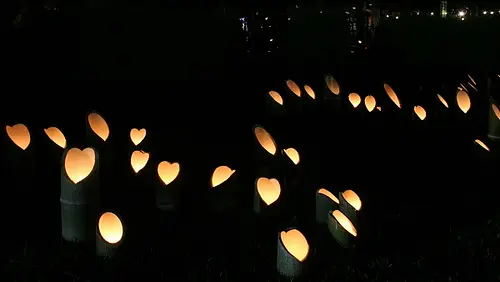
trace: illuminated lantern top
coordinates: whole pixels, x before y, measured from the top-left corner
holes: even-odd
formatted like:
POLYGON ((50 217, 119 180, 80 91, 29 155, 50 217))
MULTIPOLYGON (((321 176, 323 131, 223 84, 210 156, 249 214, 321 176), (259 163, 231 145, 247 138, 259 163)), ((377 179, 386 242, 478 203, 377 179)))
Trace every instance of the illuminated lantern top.
POLYGON ((471 102, 469 96, 466 91, 461 90, 459 91, 458 92, 456 98, 457 99, 457 103, 459 107, 462 112, 466 113, 470 110, 471 106, 471 102))
POLYGON ((355 237, 357 236, 357 231, 350 220, 340 211, 338 210, 336 210, 332 212, 332 214, 339 224, 347 231, 352 235, 355 237))
POLYGON ((305 85, 304 88, 306 93, 313 99, 315 99, 315 93, 312 88, 308 85, 305 85))
POLYGON ((123 226, 119 217, 114 214, 115 213, 107 212, 100 217, 98 224, 99 232, 101 236, 107 243, 111 244, 115 244, 121 241, 123 234, 123 226))
POLYGON ((6 126, 6 131, 8 136, 13 143, 23 150, 26 150, 30 144, 31 139, 29 131, 27 127, 23 124, 17 124, 13 126, 6 126))
POLYGON ((274 91, 271 91, 268 93, 275 102, 281 105, 283 105, 283 100, 281 96, 278 92, 274 91))
POLYGON ((354 191, 350 190, 347 190, 342 193, 342 194, 344 198, 354 209, 358 211, 361 209, 362 203, 359 197, 354 191))
POLYGON ((235 171, 236 170, 233 170, 227 166, 218 166, 213 173, 211 180, 212 189, 213 188, 214 188, 219 185, 220 185, 228 180, 232 175, 235 171))
POLYGON ((384 84, 384 88, 386 92, 389 97, 398 108, 401 108, 401 104, 399 99, 398 97, 392 88, 392 87, 387 84, 384 84))
POLYGON ((288 252, 300 262, 304 261, 306 259, 309 252, 309 245, 306 238, 301 232, 296 229, 294 229, 287 231, 282 231, 280 234, 280 238, 283 245, 288 252))
POLYGON ((338 83, 334 78, 333 76, 329 75, 328 74, 325 78, 325 81, 328 88, 334 95, 339 95, 340 93, 340 88, 338 83))
POLYGON ((107 123, 102 116, 96 113, 90 113, 88 116, 88 121, 92 131, 104 141, 106 141, 109 136, 110 131, 107 123))
POLYGON ((276 144, 274 140, 270 134, 263 128, 262 127, 256 126, 254 129, 254 133, 259 143, 269 154, 274 155, 276 154, 277 148, 276 144))
POLYGON ((287 83, 287 87, 297 96, 300 97, 301 95, 301 91, 299 87, 295 82, 291 80, 287 80, 286 85, 287 83))
POLYGON ((66 149, 66 139, 63 133, 56 127, 49 127, 51 128, 44 129, 44 131, 50 140, 54 142, 55 144, 64 149, 65 147, 66 149))

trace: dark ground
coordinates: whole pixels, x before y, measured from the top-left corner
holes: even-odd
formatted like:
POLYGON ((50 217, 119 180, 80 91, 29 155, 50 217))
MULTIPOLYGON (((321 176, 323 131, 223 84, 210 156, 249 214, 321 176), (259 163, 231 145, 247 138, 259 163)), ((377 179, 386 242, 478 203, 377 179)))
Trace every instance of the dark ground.
MULTIPOLYGON (((4 169, 3 222, 22 222, 23 228, 4 226, 2 281, 127 281, 131 280, 236 281, 244 279, 259 281, 281 281, 275 270, 276 232, 294 226, 304 233, 312 246, 303 281, 495 281, 499 279, 497 263, 500 216, 495 199, 500 145, 488 142, 493 151, 488 157, 474 146, 473 139, 480 138, 486 142, 486 77, 496 75, 496 39, 473 40, 498 36, 481 34, 481 21, 457 28, 437 23, 422 23, 422 28, 436 24, 448 32, 424 33, 420 30, 410 34, 403 26, 383 25, 370 51, 352 56, 324 53, 300 58, 285 56, 243 56, 230 31, 212 31, 217 22, 203 26, 207 32, 196 32, 196 37, 167 33, 168 41, 157 37, 163 26, 170 32, 181 16, 161 24, 149 22, 160 18, 142 14, 135 23, 126 20, 128 13, 111 16, 95 11, 93 23, 85 25, 91 17, 77 18, 63 14, 11 33, 12 38, 5 70, 12 70, 6 75, 3 92, 9 96, 2 105, 2 125, 26 122, 32 134, 36 153, 36 185, 26 192, 16 191, 12 175, 4 169), (50 153, 42 128, 56 125, 64 132, 70 145, 85 147, 85 113, 91 109, 99 111, 110 125, 111 133, 108 146, 101 154, 111 153, 113 163, 101 168, 102 210, 113 210, 123 217, 126 236, 115 260, 104 263, 93 256, 92 250, 62 242, 60 236, 58 152, 50 153), (283 212, 278 221, 270 223, 252 213, 252 186, 259 163, 254 156, 252 130, 253 124, 261 124, 273 134, 280 148, 295 147, 302 156, 300 194, 283 203, 283 212), (335 193, 347 189, 356 190, 363 201, 358 239, 354 249, 342 249, 314 220, 314 191, 323 186, 335 193), (282 119, 269 117, 265 109, 264 97, 269 90, 276 90, 285 96, 285 79, 289 78, 311 85, 318 95, 318 105, 305 105, 303 114, 282 119), (161 160, 180 161, 183 187, 182 207, 173 214, 155 211, 150 189, 157 182, 152 173, 161 160), (236 207, 221 216, 208 210, 209 178, 214 168, 224 164, 236 169, 238 177, 236 207), (151 158, 142 175, 133 176, 128 160, 131 150, 127 133, 134 127, 148 129, 144 150, 151 152, 151 158), (340 113, 325 109, 321 102, 322 78, 326 72, 332 73, 341 85, 344 104, 340 113), (472 109, 465 119, 453 103, 456 86, 467 78, 467 73, 473 74, 480 87, 478 93, 471 93, 472 109), (382 113, 362 114, 348 111, 345 97, 352 91, 374 95, 383 108, 382 113), (383 92, 383 81, 392 85, 402 100, 403 111, 396 110, 383 92), (412 121, 413 104, 422 104, 428 112, 428 122, 412 121), (447 99, 452 109, 442 112, 435 96, 439 92, 447 99), (460 43, 443 43, 460 32, 460 28, 469 30, 460 43), (61 27, 61 22, 73 27, 82 22, 79 33, 61 27), (184 44, 174 44, 180 36, 184 44), (213 38, 226 38, 223 44, 213 38), (416 43, 430 48, 416 48, 416 43)), ((11 159, 3 157, 5 165, 13 165, 11 159)))

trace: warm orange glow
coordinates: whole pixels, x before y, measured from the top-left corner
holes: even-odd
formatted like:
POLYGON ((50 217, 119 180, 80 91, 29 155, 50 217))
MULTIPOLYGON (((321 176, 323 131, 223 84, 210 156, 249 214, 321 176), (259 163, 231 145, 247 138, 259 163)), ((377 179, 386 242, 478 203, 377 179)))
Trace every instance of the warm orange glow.
POLYGON ((446 100, 439 94, 437 94, 437 96, 441 103, 447 108, 449 108, 449 106, 446 100))
POLYGON ((313 99, 315 99, 315 93, 310 86, 306 85, 305 84, 304 88, 307 94, 313 99))
POLYGON ((299 154, 297 150, 293 148, 287 148, 289 149, 284 149, 284 152, 289 159, 296 165, 300 162, 300 158, 299 154))
POLYGON ((65 147, 66 149, 66 139, 63 133, 56 127, 49 127, 51 128, 44 129, 44 131, 50 140, 51 140, 57 145, 64 149, 65 147))
POLYGON ((143 128, 139 130, 135 128, 133 128, 130 132, 130 136, 131 140, 135 146, 139 145, 144 139, 146 135, 146 129, 143 128))
POLYGON ((473 78, 469 73, 468 76, 468 77, 474 85, 478 85, 477 84, 473 78))
POLYGON ((426 113, 425 109, 421 106, 418 106, 418 105, 414 107, 414 111, 417 116, 422 120, 424 120, 426 117, 426 113))
POLYGON ((335 79, 331 75, 327 75, 325 79, 328 89, 335 95, 339 95, 340 93, 340 89, 339 85, 335 79))
POLYGON ((29 131, 27 127, 23 124, 17 124, 13 126, 6 126, 6 131, 8 136, 13 143, 23 150, 27 150, 26 149, 30 144, 31 139, 29 131))
POLYGON ((268 93, 274 101, 281 105, 283 105, 283 100, 281 96, 278 92, 275 91, 271 91, 268 93))
POLYGON ((347 203, 349 203, 354 209, 358 211, 361 209, 362 203, 359 197, 354 191, 350 190, 347 190, 342 193, 342 194, 347 203))
POLYGON ((366 96, 364 101, 365 103, 366 109, 367 107, 368 112, 372 112, 376 105, 376 101, 374 97, 370 95, 366 96))
POLYGON ((109 212, 105 212, 100 218, 98 224, 99 232, 101 236, 106 242, 110 244, 114 244, 119 243, 123 236, 123 226, 120 220, 116 214, 109 212))
POLYGON ((392 88, 392 87, 387 84, 384 84, 384 88, 386 92, 389 97, 393 102, 394 104, 400 108, 401 108, 401 104, 398 97, 392 88))
POLYGON ((355 93, 350 93, 348 97, 349 102, 351 103, 354 108, 357 108, 361 102, 361 98, 359 94, 355 93))
POLYGON ((293 229, 286 232, 282 231, 280 234, 281 241, 286 250, 294 257, 301 262, 305 260, 309 252, 309 245, 306 238, 301 232, 296 229, 293 229))
POLYGON ((469 86, 470 86, 477 92, 478 91, 476 87, 472 84, 469 82, 467 82, 469 86))
POLYGON ((95 151, 91 148, 87 148, 83 150, 76 148, 70 148, 66 154, 64 162, 64 166, 66 173, 68 177, 72 182, 76 184, 88 177, 92 171, 95 165, 95 151))
POLYGON ((461 110, 465 113, 466 113, 470 110, 471 106, 471 102, 468 94, 464 91, 458 91, 456 99, 457 99, 457 103, 460 109, 461 110))
POLYGON ((499 119, 500 121, 500 111, 496 104, 492 103, 492 109, 494 113, 498 120, 499 119))
POLYGON ((88 116, 88 121, 92 131, 104 141, 106 141, 109 136, 110 131, 107 123, 99 114, 95 113, 90 113, 88 116))
POLYGON ((144 152, 144 151, 137 150, 133 152, 131 156, 131 165, 136 174, 137 173, 145 167, 149 159, 149 153, 144 152))
POLYGON ((213 188, 214 188, 219 185, 220 185, 226 181, 231 177, 235 171, 230 168, 226 166, 218 166, 213 173, 211 180, 212 189, 213 188))
POLYGON ((276 155, 277 147, 275 142, 271 135, 263 128, 258 126, 257 125, 254 129, 254 133, 259 143, 266 151, 272 155, 276 155))
POLYGON ((475 143, 479 145, 483 148, 489 152, 490 150, 489 148, 485 143, 478 139, 477 140, 476 138, 475 143))
POLYGON ((376 108, 378 111, 382 111, 382 107, 381 106, 377 106, 376 108))
POLYGON ((318 190, 318 194, 321 194, 329 198, 333 201, 338 204, 339 202, 338 198, 329 191, 323 188, 322 188, 318 190))
POLYGON ((257 191, 262 200, 268 205, 270 205, 275 202, 279 198, 281 191, 280 184, 278 180, 276 179, 270 179, 263 177, 262 177, 257 180, 257 191))
POLYGON ((357 236, 357 231, 350 220, 340 211, 338 210, 336 210, 332 212, 332 214, 339 224, 347 231, 352 235, 355 237, 357 236))
POLYGON ((287 87, 297 96, 300 97, 301 95, 301 91, 299 87, 295 82, 291 80, 287 80, 286 85, 287 83, 287 87))
POLYGON ((179 174, 180 172, 180 167, 179 163, 170 163, 166 161, 163 161, 159 163, 157 170, 158 175, 165 185, 167 185, 174 181, 179 174))

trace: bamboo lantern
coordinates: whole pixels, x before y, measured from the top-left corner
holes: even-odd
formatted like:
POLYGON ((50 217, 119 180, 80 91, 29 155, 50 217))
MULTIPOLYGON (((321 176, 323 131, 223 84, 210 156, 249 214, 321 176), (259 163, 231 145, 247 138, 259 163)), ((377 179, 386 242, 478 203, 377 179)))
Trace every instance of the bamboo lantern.
POLYGON ((227 166, 218 166, 214 171, 211 177, 210 182, 210 186, 211 190, 210 193, 211 197, 210 204, 213 211, 218 212, 222 212, 233 206, 235 203, 234 198, 236 182, 236 176, 234 175, 236 171, 227 166))
POLYGON ((384 89, 389 98, 397 108, 401 109, 402 107, 401 103, 399 99, 399 98, 396 93, 391 86, 385 83, 384 84, 384 89))
POLYGON ((255 181, 254 202, 254 212, 258 214, 264 213, 267 214, 276 214, 278 213, 268 212, 274 210, 278 203, 281 192, 281 186, 278 180, 274 178, 269 179, 265 177, 260 177, 255 181))
POLYGON ((325 108, 328 110, 339 111, 341 107, 340 87, 338 83, 332 75, 328 74, 324 77, 325 88, 323 96, 323 99, 325 104, 325 108))
POLYGON ((305 84, 303 88, 304 88, 305 95, 303 95, 303 97, 304 103, 308 112, 312 113, 316 113, 316 95, 313 89, 309 85, 305 84))
POLYGON ((61 212, 62 236, 66 241, 73 242, 85 241, 91 235, 89 231, 93 230, 96 223, 98 203, 99 203, 99 173, 98 166, 99 160, 97 152, 92 148, 87 148, 83 150, 76 148, 69 148, 64 151, 62 158, 61 179, 61 196, 60 194, 61 212))
POLYGON ((284 105, 284 101, 281 95, 276 91, 269 91, 267 95, 266 96, 266 108, 268 113, 272 116, 279 117, 284 116, 285 112, 284 105))
POLYGON ((316 191, 316 219, 317 223, 325 223, 328 218, 328 213, 339 208, 339 199, 333 194, 329 191, 324 188, 321 188, 316 191))
POLYGON ((350 190, 347 190, 342 193, 340 193, 339 198, 340 202, 339 200, 340 211, 348 217, 350 221, 355 225, 353 226, 357 226, 358 222, 357 218, 357 214, 361 208, 362 204, 362 203, 359 197, 354 191, 350 190))
POLYGON ((494 141, 500 141, 500 108, 496 102, 492 99, 490 101, 489 113, 488 128, 488 138, 494 141))
POLYGON ((124 228, 121 220, 115 213, 109 212, 104 212, 99 218, 97 226, 96 239, 96 253, 98 257, 107 258, 112 258, 123 241, 124 235, 124 228))
POLYGON ((150 155, 149 153, 143 151, 137 150, 136 150, 131 154, 130 163, 132 168, 135 174, 137 174, 142 170, 143 170, 148 162, 150 155))
POLYGON ((286 90, 287 96, 285 108, 290 114, 296 114, 301 112, 302 110, 302 92, 300 88, 297 83, 290 79, 286 81, 286 90))
POLYGON ((484 142, 483 141, 479 139, 475 139, 473 143, 474 145, 473 147, 475 155, 480 159, 485 160, 489 160, 491 157, 492 156, 490 147, 484 142))
POLYGON ((255 125, 253 128, 253 133, 255 140, 255 150, 256 162, 262 164, 266 170, 276 159, 277 150, 277 145, 274 139, 268 131, 263 127, 259 125, 255 125))
POLYGON ((370 112, 370 113, 375 109, 376 105, 376 101, 374 97, 370 95, 367 95, 364 100, 364 104, 368 112, 370 112))
POLYGON ((129 137, 130 136, 131 147, 135 150, 143 150, 146 148, 144 139, 145 140, 147 132, 145 128, 140 129, 134 128, 130 131, 129 137))
POLYGON ((21 201, 30 207, 35 206, 32 202, 40 200, 36 198, 36 192, 33 187, 35 174, 34 167, 35 155, 30 132, 25 124, 17 124, 12 126, 5 126, 5 136, 3 160, 6 180, 4 188, 9 191, 4 199, 4 203, 9 207, 4 213, 9 219, 4 221, 4 225, 9 227, 12 233, 12 240, 20 239, 24 240, 28 227, 26 223, 33 219, 26 217, 30 215, 30 211, 26 211, 26 205, 9 205, 9 203, 16 203, 21 201))
POLYGON ((156 207, 164 211, 169 210, 173 210, 178 204, 180 188, 179 180, 180 176, 180 163, 172 163, 165 161, 163 161, 158 164, 157 170, 157 174, 159 178, 162 185, 158 185, 156 192, 156 207))
POLYGON ((277 269, 280 274, 286 277, 291 278, 298 276, 302 273, 304 266, 304 262, 307 258, 309 253, 309 244, 306 238, 299 230, 292 228, 285 231, 279 232, 278 236, 277 257, 277 269))
POLYGON ((345 248, 349 248, 352 244, 352 240, 357 236, 357 230, 347 216, 339 210, 335 210, 328 213, 327 225, 329 230, 331 234, 334 238, 341 246, 345 248))

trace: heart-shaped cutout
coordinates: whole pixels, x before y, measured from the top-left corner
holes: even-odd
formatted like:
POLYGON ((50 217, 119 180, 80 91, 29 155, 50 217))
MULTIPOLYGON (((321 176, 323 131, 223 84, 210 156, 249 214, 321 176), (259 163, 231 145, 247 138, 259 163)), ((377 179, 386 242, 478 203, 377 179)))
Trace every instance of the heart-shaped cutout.
POLYGON ((31 140, 29 131, 27 127, 23 124, 17 124, 13 126, 6 126, 6 131, 8 136, 13 142, 15 144, 24 151, 29 145, 31 140))
POLYGON ((92 171, 95 165, 95 151, 91 148, 87 148, 83 150, 76 148, 71 148, 66 154, 64 162, 64 167, 67 175, 70 180, 75 184, 76 184, 88 177, 92 171))
POLYGON ((179 163, 170 163, 166 161, 163 161, 159 163, 157 170, 159 176, 162 181, 165 185, 167 185, 174 181, 177 177, 178 176, 180 171, 180 167, 179 163))
POLYGON ((44 129, 45 134, 47 135, 49 139, 62 148, 66 148, 66 139, 64 135, 61 130, 60 130, 56 127, 49 127, 51 128, 44 129))
POLYGON ((149 153, 142 151, 137 150, 133 152, 131 156, 131 165, 136 174, 137 173, 145 167, 149 159, 149 153))
POLYGON ((104 141, 106 141, 109 136, 110 131, 107 123, 102 116, 96 113, 90 113, 88 116, 88 122, 90 126, 92 131, 104 141))
POLYGON ((305 260, 309 252, 309 245, 305 237, 298 229, 292 229, 288 231, 282 231, 280 234, 281 241, 286 250, 294 257, 301 262, 305 260))
POLYGON ((131 140, 135 146, 139 145, 144 139, 146 135, 146 130, 147 129, 143 128, 139 130, 135 128, 133 128, 130 132, 130 136, 131 140))
POLYGON ((284 149, 284 152, 287 157, 297 166, 300 161, 300 156, 297 150, 293 148, 287 148, 289 149, 284 149))
POLYGON ((257 191, 259 195, 266 205, 270 205, 275 202, 279 198, 281 191, 280 184, 278 180, 276 179, 270 179, 263 177, 262 177, 257 180, 257 191))
POLYGON ((215 169, 211 179, 212 189, 228 180, 235 171, 236 170, 233 170, 227 166, 220 166, 215 169))

